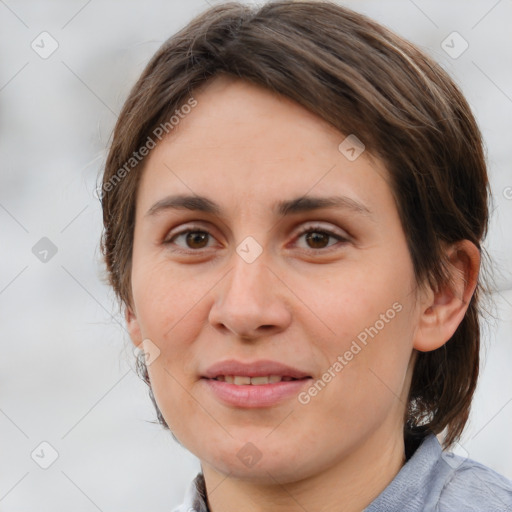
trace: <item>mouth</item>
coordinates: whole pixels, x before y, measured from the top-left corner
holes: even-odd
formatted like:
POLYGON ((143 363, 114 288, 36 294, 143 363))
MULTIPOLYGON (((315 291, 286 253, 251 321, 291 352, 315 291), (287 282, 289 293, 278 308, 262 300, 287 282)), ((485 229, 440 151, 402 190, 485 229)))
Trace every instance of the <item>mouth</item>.
POLYGON ((295 378, 287 376, 275 375, 250 377, 250 376, 220 375, 214 378, 202 378, 201 381, 205 383, 207 392, 211 394, 224 405, 241 409, 249 409, 274 407, 296 398, 299 393, 312 381, 312 377, 295 378))
POLYGON ((239 385, 259 385, 283 381, 298 380, 311 377, 308 373, 299 369, 276 361, 268 360, 259 360, 251 362, 244 362, 233 359, 218 362, 207 369, 200 375, 204 378, 218 380, 239 385))
POLYGON ((299 369, 272 360, 262 360, 250 362, 243 362, 235 360, 224 360, 215 364, 205 371, 200 379, 205 385, 205 390, 223 404, 232 407, 246 409, 274 407, 284 403, 296 397, 312 379, 311 375, 299 369))
POLYGON ((214 380, 240 386, 249 386, 247 385, 258 386, 278 383, 281 382, 286 382, 309 379, 311 377, 296 378, 289 376, 276 375, 260 376, 256 376, 226 375, 220 375, 210 380, 214 380))

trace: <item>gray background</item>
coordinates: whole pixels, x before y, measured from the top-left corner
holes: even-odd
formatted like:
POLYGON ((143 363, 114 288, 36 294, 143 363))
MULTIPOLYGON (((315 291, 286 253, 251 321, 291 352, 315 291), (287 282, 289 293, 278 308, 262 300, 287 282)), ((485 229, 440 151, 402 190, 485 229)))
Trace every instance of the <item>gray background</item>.
MULTIPOLYGON (((42 1, 0 0, 0 229, 2 244, 0 255, 0 307, 2 355, 0 359, 0 512, 28 510, 49 511, 165 511, 180 502, 186 486, 199 468, 198 462, 158 426, 148 422, 156 418, 145 386, 134 373, 132 348, 110 291, 101 281, 103 273, 98 251, 101 223, 99 203, 93 193, 116 117, 129 90, 149 58, 166 38, 209 5, 202 0, 184 2, 157 0, 143 2, 102 0, 42 1), (31 249, 45 236, 57 247, 57 254, 41 262, 31 249), (59 44, 56 52, 44 59, 31 46, 32 42, 48 52, 52 40, 40 41, 44 30, 59 44), (40 463, 50 462, 51 450, 39 444, 46 440, 58 453, 58 459, 47 469, 42 469, 30 455, 40 463)), ((479 460, 512 479, 512 377, 510 369, 512 358, 512 188, 512 127, 512 0, 438 1, 415 0, 375 1, 359 0, 342 3, 369 15, 422 47, 445 67, 459 83, 476 113, 486 142, 494 199, 492 225, 486 246, 498 266, 494 316, 486 327, 483 354, 485 363, 470 422, 457 452, 479 460), (440 44, 455 30, 470 44, 458 58, 449 57, 440 44)), ((454 40, 454 52, 461 49, 462 40, 454 40)))

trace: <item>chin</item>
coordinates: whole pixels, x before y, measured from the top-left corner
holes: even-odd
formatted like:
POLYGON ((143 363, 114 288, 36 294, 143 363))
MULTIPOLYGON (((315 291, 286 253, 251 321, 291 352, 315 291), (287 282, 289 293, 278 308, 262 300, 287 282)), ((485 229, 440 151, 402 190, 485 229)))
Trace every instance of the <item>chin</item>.
MULTIPOLYGON (((243 442, 238 441, 227 443, 222 447, 217 444, 218 449, 214 452, 206 450, 195 452, 200 461, 209 465, 217 472, 230 477, 263 485, 285 484, 298 481, 312 474, 320 468, 313 468, 306 458, 299 458, 301 454, 300 443, 294 443, 287 448, 283 450, 283 440, 277 440, 278 444, 275 446, 268 442, 264 443, 262 437, 257 445, 251 441, 243 442)), ((210 443, 209 448, 215 443, 210 443)), ((306 455, 303 451, 302 456, 306 455)))

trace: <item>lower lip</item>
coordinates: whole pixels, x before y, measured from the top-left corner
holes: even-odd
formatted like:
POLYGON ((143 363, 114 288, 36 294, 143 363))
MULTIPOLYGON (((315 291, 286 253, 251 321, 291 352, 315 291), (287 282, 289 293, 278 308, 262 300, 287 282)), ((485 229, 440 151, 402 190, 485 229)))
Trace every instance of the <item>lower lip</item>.
POLYGON ((237 385, 213 379, 202 378, 203 380, 216 397, 226 404, 238 407, 247 408, 255 408, 272 406, 297 395, 305 385, 310 383, 311 378, 258 385, 237 385))

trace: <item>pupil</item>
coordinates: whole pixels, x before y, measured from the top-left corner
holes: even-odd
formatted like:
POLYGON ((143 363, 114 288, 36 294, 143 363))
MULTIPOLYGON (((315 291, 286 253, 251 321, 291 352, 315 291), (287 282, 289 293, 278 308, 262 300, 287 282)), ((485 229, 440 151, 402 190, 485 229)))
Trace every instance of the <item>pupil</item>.
POLYGON ((188 233, 187 238, 187 243, 188 245, 193 247, 194 248, 198 248, 198 247, 194 244, 199 243, 199 249, 205 246, 200 243, 206 241, 207 235, 207 233, 203 232, 195 231, 197 232, 192 232, 188 233))
POLYGON ((314 246, 313 248, 320 248, 325 247, 327 242, 328 236, 325 234, 318 232, 311 232, 306 235, 306 240, 309 242, 307 243, 312 242, 314 246), (320 247, 315 244, 320 243, 320 247), (325 243, 322 243, 322 238, 325 243))

